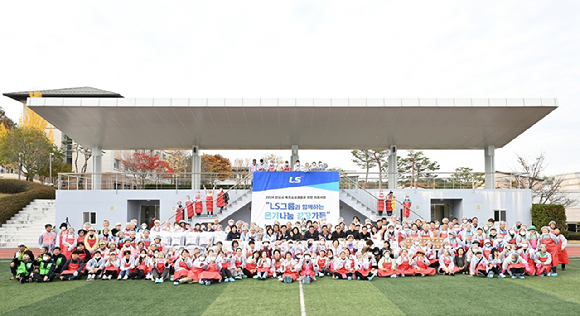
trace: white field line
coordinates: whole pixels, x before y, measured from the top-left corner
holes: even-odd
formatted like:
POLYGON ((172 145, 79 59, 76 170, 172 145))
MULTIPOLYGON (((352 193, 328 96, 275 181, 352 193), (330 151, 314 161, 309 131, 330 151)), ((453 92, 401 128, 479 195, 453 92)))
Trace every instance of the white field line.
POLYGON ((300 296, 301 314, 302 316, 306 316, 305 305, 304 300, 304 296, 302 287, 302 283, 299 281, 300 296))

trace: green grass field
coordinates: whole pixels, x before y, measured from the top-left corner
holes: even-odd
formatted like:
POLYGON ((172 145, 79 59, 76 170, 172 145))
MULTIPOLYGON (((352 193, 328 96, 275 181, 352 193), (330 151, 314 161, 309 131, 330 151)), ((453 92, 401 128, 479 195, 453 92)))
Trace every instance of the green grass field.
MULTIPOLYGON (((307 315, 454 315, 487 315, 492 314, 515 315, 572 315, 580 313, 580 296, 577 291, 580 284, 580 259, 573 259, 565 271, 553 278, 528 277, 524 280, 471 278, 465 275, 424 277, 391 278, 375 278, 372 282, 336 280, 326 277, 303 287, 305 311, 307 315)), ((251 279, 205 286, 199 284, 174 286, 171 282, 159 284, 141 280, 85 282, 85 280, 65 282, 57 281, 47 284, 21 284, 16 281, 10 281, 9 261, 3 259, 0 263, 0 315, 23 315, 67 315, 92 312, 109 314, 188 315, 301 315, 299 284, 286 284, 273 280, 259 281, 251 279)))

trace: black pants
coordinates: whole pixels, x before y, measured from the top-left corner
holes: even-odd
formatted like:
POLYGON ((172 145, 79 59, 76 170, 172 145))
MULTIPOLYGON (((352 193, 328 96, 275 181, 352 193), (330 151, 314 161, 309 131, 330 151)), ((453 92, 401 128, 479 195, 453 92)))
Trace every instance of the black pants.
POLYGON ((24 273, 19 273, 21 274, 17 274, 17 278, 19 279, 23 279, 27 281, 30 279, 30 275, 28 275, 24 273))
POLYGON ((222 277, 222 279, 226 279, 233 278, 233 276, 230 270, 225 268, 223 269, 221 269, 220 273, 222 277))
POLYGON ((104 275, 108 277, 109 276, 113 277, 111 278, 116 278, 118 275, 117 271, 113 270, 106 270, 105 272, 104 270, 104 275))
POLYGON ((510 274, 513 276, 520 276, 524 275, 525 269, 526 268, 511 268, 510 270, 510 274))
POLYGON ((217 283, 221 280, 218 279, 202 279, 203 282, 210 282, 210 284, 217 283))
POLYGON ((131 278, 138 279, 143 279, 145 277, 145 273, 144 270, 139 269, 135 269, 131 275, 130 276, 131 278))
POLYGON ((381 216, 382 218, 383 211, 377 211, 380 218, 381 216))
POLYGON ((480 269, 476 270, 476 275, 479 276, 486 277, 488 273, 485 269, 481 270, 480 269))
POLYGON ((358 272, 360 271, 355 271, 355 275, 358 279, 363 280, 368 280, 368 277, 367 276, 363 276, 362 273, 358 272))
POLYGON ((494 274, 495 274, 499 275, 501 272, 499 267, 497 266, 495 266, 491 268, 490 271, 491 272, 494 274))
POLYGON ((392 216, 393 212, 394 211, 387 211, 387 216, 390 217, 392 216))
POLYGON ((457 271, 456 273, 461 273, 459 274, 469 272, 467 267, 464 267, 464 268, 457 271))
MULTIPOLYGON (((429 266, 429 267, 434 268, 437 270, 438 270, 439 266, 439 261, 436 261, 432 263, 429 266)), ((467 270, 466 268, 463 269, 467 270)))
POLYGON ((245 275, 249 278, 251 278, 257 274, 255 273, 253 273, 248 270, 245 268, 242 270, 245 275))
MULTIPOLYGON (((343 279, 343 277, 341 273, 335 272, 334 271, 334 276, 338 278, 339 279, 343 279)), ((349 272, 344 274, 346 275, 344 276, 348 277, 352 277, 353 275, 353 274, 349 272)))
POLYGON ((55 276, 54 273, 49 273, 48 275, 34 274, 34 280, 39 283, 44 282, 45 282, 43 277, 48 276, 48 280, 46 282, 49 282, 53 280, 55 276))
POLYGON ((324 269, 323 273, 326 275, 333 275, 333 273, 329 268, 325 268, 327 269, 324 269))

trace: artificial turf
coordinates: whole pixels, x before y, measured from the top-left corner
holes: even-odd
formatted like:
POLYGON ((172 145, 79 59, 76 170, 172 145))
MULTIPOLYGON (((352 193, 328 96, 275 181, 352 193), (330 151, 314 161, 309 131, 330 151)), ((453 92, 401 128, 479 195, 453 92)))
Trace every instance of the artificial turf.
MULTIPOLYGON (((305 310, 307 315, 439 315, 458 314, 481 315, 497 314, 516 315, 547 315, 576 314, 580 309, 580 296, 577 291, 580 280, 580 259, 572 259, 566 270, 560 272, 558 277, 528 277, 524 280, 472 278, 464 275, 396 278, 375 278, 372 282, 337 280, 325 277, 303 287, 305 310)), ((297 283, 285 284, 275 280, 258 281, 253 279, 203 286, 198 284, 174 286, 171 282, 157 284, 142 280, 117 281, 119 280, 85 282, 85 279, 67 282, 57 281, 46 284, 21 284, 16 281, 10 281, 9 261, 3 259, 0 263, 0 314, 25 315, 62 315, 96 313, 167 315, 301 315, 300 291, 297 283)))

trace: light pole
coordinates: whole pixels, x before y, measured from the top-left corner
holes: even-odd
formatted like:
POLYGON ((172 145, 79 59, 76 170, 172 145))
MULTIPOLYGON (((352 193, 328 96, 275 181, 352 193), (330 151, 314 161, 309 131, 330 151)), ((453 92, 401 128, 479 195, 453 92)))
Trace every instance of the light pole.
POLYGON ((51 152, 49 156, 49 178, 51 185, 52 183, 52 159, 53 153, 51 152))
POLYGON ((22 179, 21 178, 21 158, 22 154, 20 152, 18 155, 18 180, 22 179))

